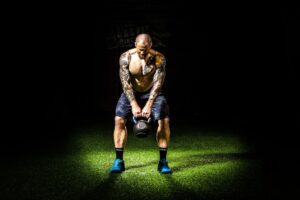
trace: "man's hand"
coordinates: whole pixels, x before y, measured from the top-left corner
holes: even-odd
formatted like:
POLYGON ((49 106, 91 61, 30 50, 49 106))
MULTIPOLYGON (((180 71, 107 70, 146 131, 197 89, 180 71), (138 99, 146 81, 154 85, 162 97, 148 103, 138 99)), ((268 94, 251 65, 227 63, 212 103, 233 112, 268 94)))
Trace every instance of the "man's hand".
POLYGON ((142 111, 142 116, 148 118, 151 116, 153 102, 155 101, 151 100, 148 100, 142 111))
POLYGON ((132 113, 134 117, 141 117, 142 115, 142 111, 140 107, 136 101, 133 101, 131 104, 132 109, 132 113))

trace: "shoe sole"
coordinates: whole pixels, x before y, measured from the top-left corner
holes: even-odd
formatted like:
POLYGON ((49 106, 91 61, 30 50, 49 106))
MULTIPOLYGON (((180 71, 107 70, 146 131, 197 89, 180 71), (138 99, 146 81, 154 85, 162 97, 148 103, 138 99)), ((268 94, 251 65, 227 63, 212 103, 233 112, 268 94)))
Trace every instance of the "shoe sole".
POLYGON ((125 168, 120 169, 122 170, 111 170, 110 173, 121 173, 126 170, 125 169, 125 168))
POLYGON ((171 174, 173 172, 171 171, 167 172, 163 172, 160 170, 158 170, 159 173, 164 174, 171 174))

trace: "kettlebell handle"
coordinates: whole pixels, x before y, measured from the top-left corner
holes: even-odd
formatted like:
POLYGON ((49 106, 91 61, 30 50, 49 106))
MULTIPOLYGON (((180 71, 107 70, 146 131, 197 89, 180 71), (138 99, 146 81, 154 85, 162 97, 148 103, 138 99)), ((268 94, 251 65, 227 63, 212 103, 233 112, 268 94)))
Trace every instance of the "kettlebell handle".
MULTIPOLYGON (((136 125, 137 121, 137 119, 134 115, 133 117, 133 121, 136 125)), ((147 123, 150 123, 151 119, 151 118, 150 116, 147 120, 147 123)), ((138 118, 142 118, 147 119, 143 117, 138 117, 138 118)))

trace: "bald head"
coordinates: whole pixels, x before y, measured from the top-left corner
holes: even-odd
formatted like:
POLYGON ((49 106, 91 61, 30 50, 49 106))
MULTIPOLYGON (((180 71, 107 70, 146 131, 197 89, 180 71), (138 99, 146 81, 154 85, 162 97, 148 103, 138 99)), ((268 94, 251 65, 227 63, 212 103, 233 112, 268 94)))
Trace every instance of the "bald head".
POLYGON ((143 59, 147 54, 152 45, 152 41, 150 35, 146 34, 142 33, 144 34, 139 34, 136 38, 135 45, 137 52, 139 56, 139 57, 143 59))
POLYGON ((144 34, 140 34, 136 37, 135 44, 136 47, 147 48, 151 48, 152 44, 152 41, 150 35, 148 34, 142 33, 144 34))

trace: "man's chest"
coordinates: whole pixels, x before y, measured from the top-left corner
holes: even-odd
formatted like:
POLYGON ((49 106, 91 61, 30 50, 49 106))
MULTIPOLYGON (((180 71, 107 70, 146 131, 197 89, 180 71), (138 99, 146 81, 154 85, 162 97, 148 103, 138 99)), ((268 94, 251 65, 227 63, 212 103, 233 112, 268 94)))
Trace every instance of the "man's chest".
POLYGON ((134 76, 144 76, 148 75, 153 74, 155 69, 155 65, 154 58, 142 59, 141 59, 136 55, 132 55, 131 60, 129 65, 129 69, 130 73, 134 76))

